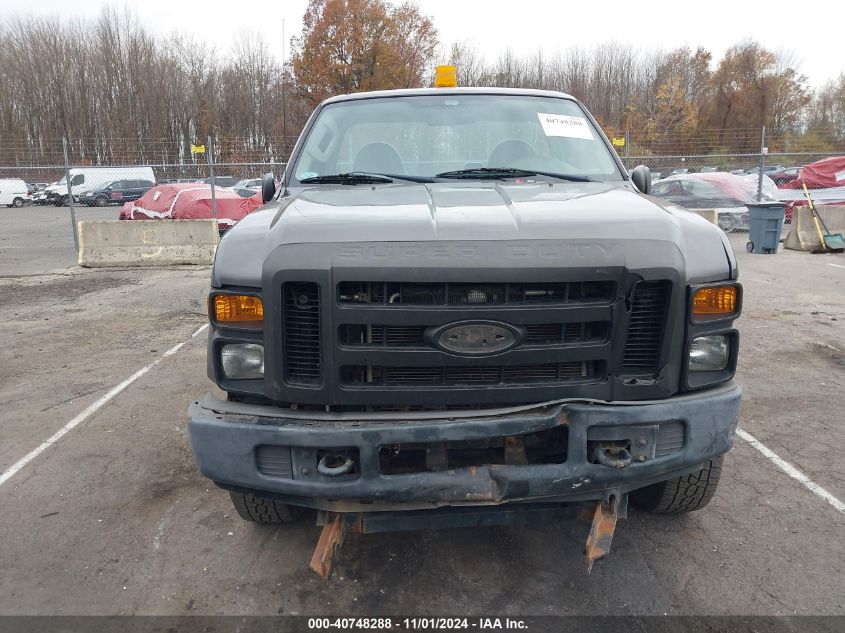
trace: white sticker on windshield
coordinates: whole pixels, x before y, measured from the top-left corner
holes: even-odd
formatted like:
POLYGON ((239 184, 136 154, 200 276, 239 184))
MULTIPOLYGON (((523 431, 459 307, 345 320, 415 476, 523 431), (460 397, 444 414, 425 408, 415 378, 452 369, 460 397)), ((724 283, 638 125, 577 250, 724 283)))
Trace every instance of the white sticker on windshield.
POLYGON ((544 132, 546 136, 577 138, 589 140, 593 140, 593 134, 586 119, 582 117, 544 113, 537 113, 544 132))

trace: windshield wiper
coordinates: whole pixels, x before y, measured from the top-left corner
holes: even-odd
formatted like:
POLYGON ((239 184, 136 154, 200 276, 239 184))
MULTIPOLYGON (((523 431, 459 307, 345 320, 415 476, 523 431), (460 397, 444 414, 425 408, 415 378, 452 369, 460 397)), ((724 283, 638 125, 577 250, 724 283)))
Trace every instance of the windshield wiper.
POLYGON ((412 182, 426 183, 435 182, 431 178, 412 176, 363 172, 351 172, 331 175, 316 176, 300 179, 299 183, 306 184, 346 184, 350 185, 359 184, 388 184, 393 182, 393 180, 402 180, 412 182))
POLYGON ((475 168, 453 171, 442 172, 435 176, 439 178, 472 179, 496 179, 533 176, 540 175, 573 182, 595 182, 590 177, 584 176, 541 171, 502 167, 489 167, 485 168, 475 168))
POLYGON ((394 182, 390 178, 378 175, 354 172, 329 175, 316 176, 300 179, 299 183, 306 184, 343 184, 352 185, 357 184, 390 183, 394 182))

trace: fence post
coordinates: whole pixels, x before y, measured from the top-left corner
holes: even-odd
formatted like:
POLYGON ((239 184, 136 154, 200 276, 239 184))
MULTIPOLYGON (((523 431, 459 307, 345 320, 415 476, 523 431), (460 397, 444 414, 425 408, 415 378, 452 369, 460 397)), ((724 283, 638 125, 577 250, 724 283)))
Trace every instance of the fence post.
POLYGON ((209 134, 207 138, 207 148, 206 152, 209 170, 209 174, 211 182, 211 192, 212 210, 213 218, 216 224, 217 218, 216 198, 215 187, 215 180, 213 168, 213 159, 212 155, 213 151, 212 144, 212 138, 209 134))
POLYGON ((79 243, 78 230, 75 213, 74 201, 72 193, 72 187, 71 183, 69 159, 68 152, 68 145, 66 137, 63 137, 63 150, 68 203, 70 210, 71 223, 75 249, 79 252, 79 243))
POLYGON ((758 179, 757 202, 762 202, 763 171, 765 166, 765 125, 761 129, 761 142, 760 149, 759 170, 758 179))
POLYGON ((630 169, 630 129, 626 128, 625 133, 625 158, 626 168, 630 169))

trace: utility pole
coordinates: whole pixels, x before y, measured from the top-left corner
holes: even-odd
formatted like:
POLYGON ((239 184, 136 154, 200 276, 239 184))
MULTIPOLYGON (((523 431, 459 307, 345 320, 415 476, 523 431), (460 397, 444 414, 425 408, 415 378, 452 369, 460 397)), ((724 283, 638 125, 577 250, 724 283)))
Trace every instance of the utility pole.
POLYGON ((765 145, 765 124, 761 130, 759 165, 757 196, 757 202, 762 202, 763 175, 765 166, 765 156, 767 151, 765 145))
POLYGON ((285 29, 285 20, 283 17, 282 22, 282 97, 283 101, 282 106, 283 111, 282 113, 283 117, 282 144, 283 159, 287 163, 286 152, 286 79, 286 52, 285 29))

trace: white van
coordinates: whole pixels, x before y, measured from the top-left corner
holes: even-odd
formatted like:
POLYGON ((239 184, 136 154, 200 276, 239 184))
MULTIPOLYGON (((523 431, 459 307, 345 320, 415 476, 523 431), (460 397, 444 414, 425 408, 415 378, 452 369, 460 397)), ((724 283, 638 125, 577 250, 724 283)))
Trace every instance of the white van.
MULTIPOLYGON (((82 167, 69 169, 71 188, 71 193, 77 202, 85 191, 97 189, 115 180, 134 179, 155 182, 154 172, 151 167, 82 167)), ((63 177, 60 181, 47 187, 47 196, 60 206, 66 204, 68 195, 66 178, 63 177)))
POLYGON ((0 179, 0 206, 20 207, 30 200, 27 184, 24 180, 18 179, 0 179))

